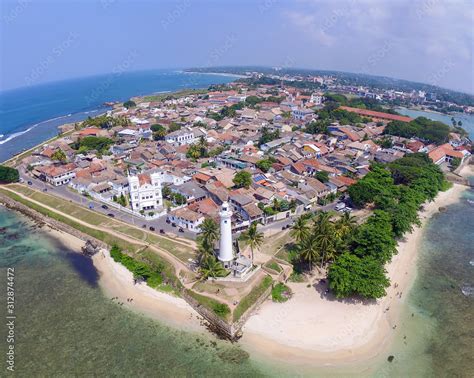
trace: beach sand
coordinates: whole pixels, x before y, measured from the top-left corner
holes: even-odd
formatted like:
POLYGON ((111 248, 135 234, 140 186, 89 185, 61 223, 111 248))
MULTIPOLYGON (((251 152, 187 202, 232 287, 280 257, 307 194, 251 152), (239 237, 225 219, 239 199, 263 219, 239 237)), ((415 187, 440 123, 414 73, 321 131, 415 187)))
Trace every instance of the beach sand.
MULTIPOLYGON (((99 285, 105 295, 110 298, 116 298, 115 301, 122 303, 124 307, 136 312, 157 320, 169 326, 183 330, 197 332, 201 333, 208 332, 202 325, 202 317, 190 306, 181 298, 151 288, 144 283, 134 284, 133 278, 133 274, 120 264, 113 261, 108 251, 101 251, 92 257, 92 261, 99 274, 99 285), (133 301, 126 300, 133 297, 133 301)), ((80 252, 82 247, 86 243, 72 235, 47 227, 45 231, 70 249, 74 251, 80 252)))
POLYGON ((306 283, 288 283, 295 295, 286 303, 277 303, 267 300, 249 320, 244 327, 241 342, 244 348, 260 358, 283 362, 289 364, 320 366, 341 366, 370 361, 378 358, 387 351, 396 327, 401 308, 416 274, 417 253, 422 238, 425 222, 441 208, 457 202, 466 187, 455 184, 450 190, 440 193, 434 201, 425 205, 420 215, 422 226, 416 229, 398 244, 398 253, 386 268, 392 285, 387 290, 387 296, 377 301, 358 302, 338 300, 331 296, 323 294, 325 287, 312 286, 308 288, 306 283))
MULTIPOLYGON (((287 303, 274 303, 268 299, 249 319, 243 329, 243 336, 239 343, 257 359, 309 367, 318 366, 332 367, 361 366, 360 371, 366 371, 371 362, 385 355, 392 340, 402 306, 416 274, 417 252, 422 238, 425 222, 441 208, 457 202, 466 187, 455 184, 450 190, 440 193, 434 201, 425 205, 420 215, 422 226, 416 228, 398 244, 398 252, 387 267, 388 274, 392 285, 387 290, 387 296, 377 301, 358 302, 337 300, 333 296, 324 294, 325 286, 316 284, 308 288, 306 283, 289 283, 294 295, 287 303)), ((118 302, 123 302, 125 307, 176 328, 197 332, 206 332, 200 317, 183 299, 153 289, 144 284, 134 284, 132 273, 121 265, 113 261, 106 250, 93 256, 93 262, 100 275, 99 284, 105 295, 111 298, 118 297, 118 302), (133 302, 128 302, 126 298, 133 298, 133 302)), ((49 230, 52 236, 59 239, 70 248, 80 250, 84 242, 71 235, 55 230, 49 230)), ((472 166, 467 166, 461 171, 464 176, 472 173, 472 166)))

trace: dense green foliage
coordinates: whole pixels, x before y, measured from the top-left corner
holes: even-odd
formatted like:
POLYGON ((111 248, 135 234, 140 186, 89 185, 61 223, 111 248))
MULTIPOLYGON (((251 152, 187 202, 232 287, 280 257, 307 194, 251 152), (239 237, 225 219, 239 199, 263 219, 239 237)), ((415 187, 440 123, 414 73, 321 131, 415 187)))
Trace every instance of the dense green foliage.
POLYGON ((285 285, 282 283, 277 283, 272 289, 272 299, 274 302, 278 302, 280 303, 285 302, 290 298, 292 293, 290 288, 285 285))
POLYGON ((162 283, 162 278, 161 273, 164 266, 155 264, 153 267, 149 264, 139 261, 124 253, 122 251, 117 245, 113 245, 110 251, 110 254, 114 261, 120 263, 133 273, 135 279, 142 279, 146 281, 150 286, 155 287, 162 283))
POLYGON ((153 124, 150 128, 153 133, 153 139, 156 140, 163 140, 165 137, 167 133, 167 131, 165 127, 159 124, 153 124))
POLYGON ((260 160, 255 164, 257 168, 258 168, 264 172, 267 173, 270 169, 272 166, 272 164, 276 162, 276 161, 277 160, 270 156, 270 157, 260 160))
POLYGON ((390 285, 383 268, 396 252, 396 238, 402 237, 404 233, 411 231, 413 226, 419 224, 418 211, 424 201, 432 200, 438 192, 446 187, 446 182, 443 174, 439 167, 432 163, 426 154, 418 153, 406 156, 387 165, 376 164, 372 166, 371 172, 358 182, 349 188, 349 194, 353 203, 361 207, 372 203, 376 208, 373 215, 366 222, 353 230, 346 251, 338 256, 335 261, 330 267, 328 275, 330 287, 338 297, 344 297, 355 294, 370 298, 378 298, 385 295, 385 288, 390 285))
POLYGON ((18 182, 19 180, 19 173, 17 169, 5 166, 0 165, 0 183, 7 183, 18 182))
POLYGON ((202 136, 201 136, 198 143, 195 143, 190 146, 189 147, 186 153, 187 157, 193 160, 196 160, 200 158, 207 157, 209 156, 209 153, 207 149, 208 144, 207 143, 206 139, 202 136))
POLYGON ((173 202, 175 205, 179 206, 184 204, 188 202, 185 196, 179 193, 173 192, 172 192, 168 186, 164 186, 162 190, 162 194, 164 198, 169 200, 173 202))
POLYGON ((261 145, 269 142, 279 138, 280 136, 279 130, 276 130, 272 132, 267 129, 269 128, 264 127, 262 129, 262 134, 260 138, 259 139, 258 144, 259 148, 261 145))
POLYGON ((67 159, 66 155, 65 154, 62 150, 59 149, 53 153, 51 157, 53 159, 51 160, 56 160, 61 162, 65 162, 67 159))
POLYGON ((320 119, 322 120, 317 120, 313 121, 306 125, 305 129, 303 130, 307 133, 312 134, 324 134, 329 135, 328 126, 330 125, 331 121, 327 119, 320 119))
POLYGON ((105 115, 98 116, 93 118, 89 117, 81 123, 81 128, 89 127, 93 127, 105 129, 108 129, 115 126, 126 126, 129 122, 126 117, 113 117, 109 116, 105 115))
POLYGON ((451 131, 451 128, 447 125, 438 121, 434 121, 424 117, 419 117, 410 122, 393 121, 388 124, 384 131, 384 134, 393 135, 408 138, 416 137, 425 141, 440 144, 447 142, 451 131))
POLYGON ((78 153, 82 153, 94 150, 100 153, 105 153, 108 149, 108 147, 114 143, 111 139, 104 137, 87 136, 81 139, 73 145, 73 148, 77 149, 78 153))
POLYGON ((134 101, 130 100, 129 100, 125 102, 124 101, 123 106, 128 109, 131 108, 136 107, 136 103, 134 101))
POLYGON ((170 133, 181 129, 181 125, 175 122, 173 122, 169 125, 168 129, 168 133, 170 133))
POLYGON ((249 172, 241 170, 234 175, 233 182, 235 186, 239 188, 244 187, 248 189, 252 183, 252 176, 249 172))

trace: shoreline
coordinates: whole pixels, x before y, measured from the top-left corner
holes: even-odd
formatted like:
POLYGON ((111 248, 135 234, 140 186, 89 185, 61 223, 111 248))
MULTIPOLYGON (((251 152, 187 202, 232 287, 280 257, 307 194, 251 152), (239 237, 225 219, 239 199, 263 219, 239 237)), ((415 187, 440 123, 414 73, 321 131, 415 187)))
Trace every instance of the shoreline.
MULTIPOLYGON (((201 333, 205 333, 202 317, 182 298, 152 288, 143 283, 133 284, 133 274, 123 266, 112 259, 108 251, 102 250, 90 258, 99 275, 99 286, 104 296, 110 299, 116 297, 118 302, 123 302, 123 306, 129 310, 159 321, 164 324, 180 330, 201 333), (131 302, 127 301, 128 298, 134 298, 131 302)), ((65 246, 77 253, 81 253, 81 249, 85 242, 78 238, 65 232, 57 230, 46 224, 43 229, 47 235, 57 240, 65 246)))
MULTIPOLYGON (((416 277, 417 251, 420 245, 428 220, 442 208, 458 202, 467 187, 454 183, 452 188, 445 192, 440 192, 433 202, 427 203, 419 214, 422 226, 417 228, 398 243, 398 253, 386 268, 392 284, 387 290, 387 296, 371 303, 356 303, 352 301, 340 301, 330 297, 323 296, 313 287, 307 288, 305 284, 289 283, 295 294, 288 302, 281 304, 267 300, 249 319, 243 329, 243 336, 239 343, 243 349, 252 354, 255 360, 270 361, 276 365, 281 364, 287 367, 297 364, 302 367, 345 368, 367 370, 367 362, 376 362, 385 355, 391 345, 396 333, 393 328, 399 321, 401 312, 408 292, 416 277), (405 293, 400 298, 398 292, 405 293), (394 287, 395 281, 399 286, 394 287)), ((183 299, 151 288, 144 284, 133 285, 133 274, 121 265, 113 261, 108 253, 100 252, 91 258, 99 274, 99 285, 104 295, 110 298, 116 297, 128 309, 145 316, 150 317, 176 329, 203 334, 207 333, 204 321, 183 299), (127 302, 126 298, 134 298, 133 302, 127 302)), ((84 241, 66 232, 56 230, 48 226, 43 230, 72 250, 79 251, 84 241)), ((465 165, 461 170, 462 176, 473 174, 473 166, 465 165)))
MULTIPOLYGON (((418 250, 421 244, 427 223, 432 216, 439 212, 439 208, 448 206, 458 202, 467 187, 454 183, 452 188, 445 192, 440 192, 434 201, 424 205, 424 210, 419 213, 422 224, 400 241, 397 248, 398 252, 386 267, 391 283, 384 298, 371 302, 340 301, 330 296, 325 297, 312 286, 307 289, 306 284, 288 283, 295 295, 287 302, 282 304, 266 301, 249 319, 243 329, 243 336, 240 341, 242 346, 260 360, 270 360, 277 364, 332 368, 360 366, 361 371, 369 369, 367 363, 371 362, 370 367, 387 355, 396 334, 395 330, 408 294, 417 275, 417 267, 418 250)), ((466 165, 462 173, 472 169, 466 165)))

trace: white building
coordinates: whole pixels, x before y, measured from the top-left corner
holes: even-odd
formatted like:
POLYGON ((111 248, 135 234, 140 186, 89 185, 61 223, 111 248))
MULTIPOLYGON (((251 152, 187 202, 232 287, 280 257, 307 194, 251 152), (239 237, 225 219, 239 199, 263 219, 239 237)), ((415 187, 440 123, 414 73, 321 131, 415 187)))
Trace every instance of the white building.
POLYGON ((161 210, 163 203, 160 177, 160 173, 153 173, 149 174, 139 174, 136 176, 128 176, 128 179, 130 194, 132 209, 135 211, 161 210))
POLYGON ((43 166, 37 167, 33 173, 40 178, 54 186, 58 186, 68 184, 76 175, 75 171, 76 165, 72 163, 67 164, 59 166, 50 165, 52 166, 43 166))
POLYGON ((183 128, 176 131, 170 133, 165 137, 165 141, 168 143, 179 146, 187 144, 192 144, 194 143, 196 138, 195 139, 194 131, 186 128, 183 128))
POLYGON ((173 211, 167 215, 167 219, 172 223, 176 224, 180 228, 186 229, 192 232, 196 233, 200 231, 200 224, 204 221, 205 217, 203 215, 191 210, 187 208, 182 208, 173 211))
POLYGON ((311 95, 310 103, 311 102, 317 106, 322 105, 324 96, 323 94, 319 92, 316 92, 311 95))
POLYGON ((303 109, 298 108, 293 110, 292 111, 292 115, 294 119, 299 120, 307 120, 312 117, 313 117, 314 113, 314 111, 310 109, 301 108, 303 109))
POLYGON ((234 257, 233 253, 232 240, 232 234, 231 221, 232 213, 230 205, 228 202, 223 202, 221 206, 221 211, 219 212, 220 220, 220 238, 218 258, 223 264, 227 268, 234 257))

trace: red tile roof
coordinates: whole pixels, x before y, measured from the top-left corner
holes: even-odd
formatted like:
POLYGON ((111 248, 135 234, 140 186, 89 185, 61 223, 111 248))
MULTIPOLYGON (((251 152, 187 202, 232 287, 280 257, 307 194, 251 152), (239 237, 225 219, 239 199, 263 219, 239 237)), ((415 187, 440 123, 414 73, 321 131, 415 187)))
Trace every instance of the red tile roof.
POLYGON ((344 110, 358 114, 364 116, 372 118, 387 120, 391 121, 395 121, 409 122, 413 120, 414 119, 406 116, 401 116, 388 113, 373 111, 365 109, 354 108, 345 106, 340 106, 339 109, 344 110))

